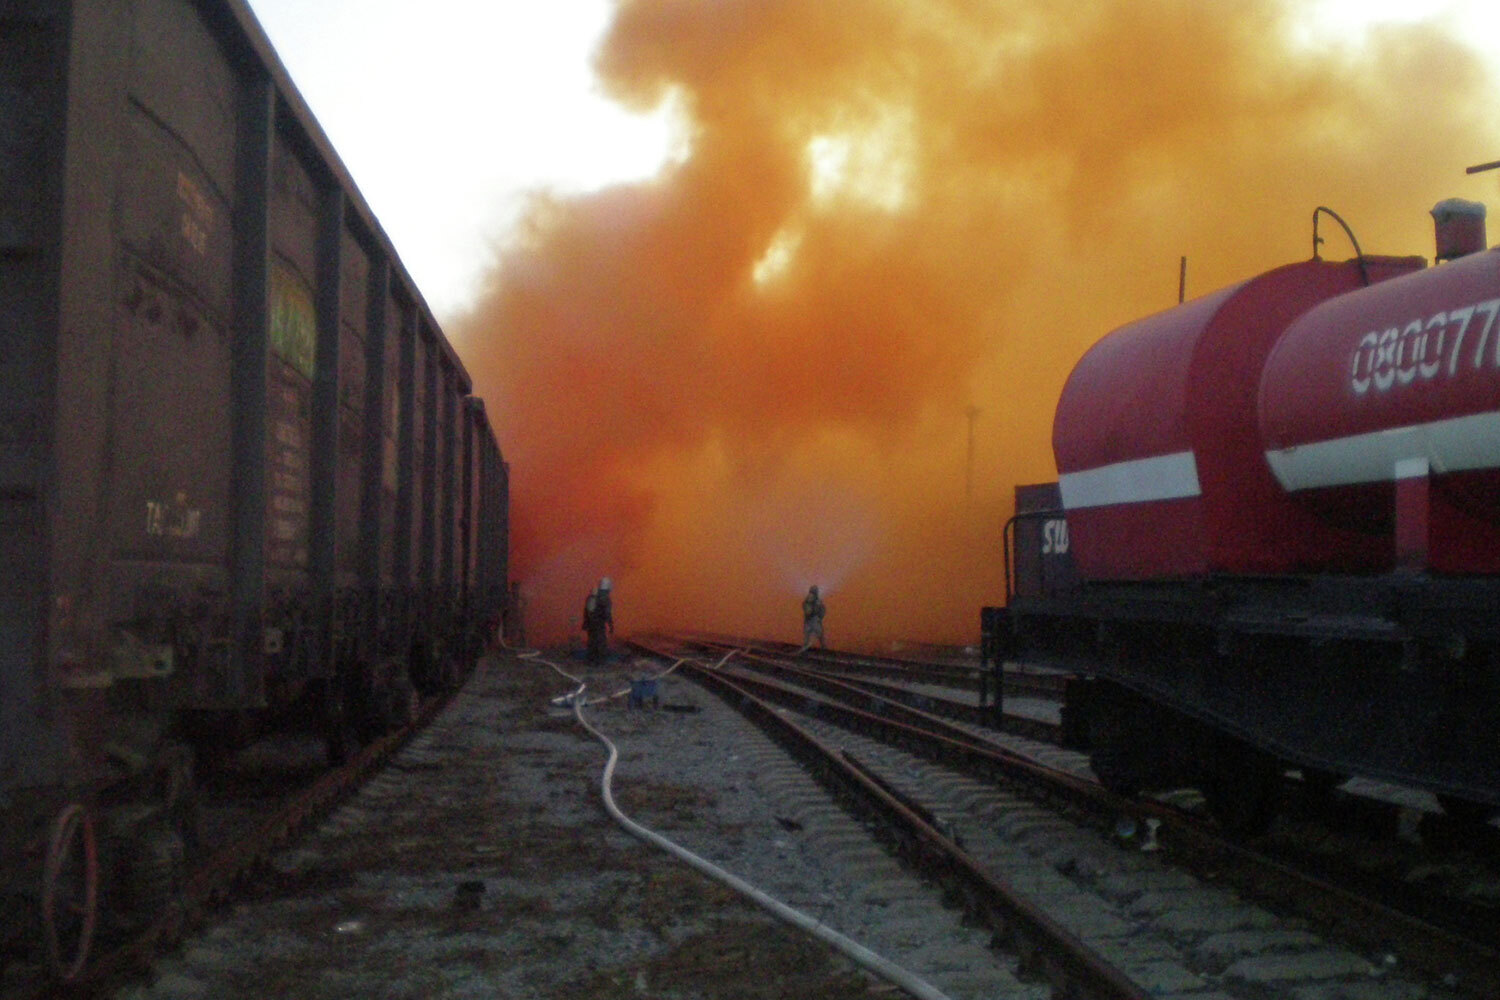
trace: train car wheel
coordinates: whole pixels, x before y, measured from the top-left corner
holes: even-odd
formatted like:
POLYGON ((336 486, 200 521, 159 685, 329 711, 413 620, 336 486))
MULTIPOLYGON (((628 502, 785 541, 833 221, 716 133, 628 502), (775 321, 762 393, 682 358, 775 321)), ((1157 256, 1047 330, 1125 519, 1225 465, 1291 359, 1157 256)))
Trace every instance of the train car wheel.
POLYGON ((167 913, 174 918, 166 934, 174 941, 180 932, 184 889, 187 870, 187 847, 183 838, 165 814, 148 820, 121 838, 114 853, 118 863, 111 865, 110 917, 129 927, 143 927, 167 913))
POLYGON ((339 683, 330 678, 322 684, 319 712, 327 762, 332 767, 343 766, 359 752, 359 742, 349 700, 339 683))
POLYGON ((1489 822, 1500 811, 1493 805, 1462 798, 1447 794, 1437 794, 1437 799, 1445 814, 1455 822, 1467 826, 1480 826, 1489 822))
POLYGON ((1254 835, 1267 831, 1278 809, 1282 779, 1282 770, 1275 758, 1242 744, 1226 740, 1215 748, 1201 788, 1211 814, 1224 829, 1242 834, 1254 835))
POLYGON ((1348 780, 1348 775, 1313 767, 1303 766, 1301 770, 1303 786, 1309 796, 1320 801, 1329 798, 1338 787, 1348 780))
POLYGON ((158 792, 164 814, 170 827, 179 837, 188 856, 196 856, 202 843, 201 813, 194 754, 190 747, 180 742, 168 746, 158 757, 158 792))
POLYGON ((385 691, 387 704, 385 723, 387 731, 402 729, 411 724, 416 717, 420 706, 420 697, 407 678, 397 675, 392 678, 385 691))
POLYGON ((375 671, 370 687, 369 708, 366 721, 367 732, 372 740, 394 730, 403 728, 415 718, 418 702, 418 696, 406 672, 398 663, 388 661, 380 664, 375 671))
POLYGON ((431 654, 427 643, 421 639, 415 639, 411 647, 408 656, 408 676, 414 688, 421 696, 426 697, 439 693, 441 685, 437 672, 437 661, 431 654))
POLYGON ((1090 756, 1090 764, 1100 783, 1108 790, 1124 797, 1135 797, 1140 794, 1143 786, 1136 768, 1128 761, 1128 755, 1117 749, 1104 748, 1097 746, 1090 756))
POLYGON ((1150 732, 1143 726, 1138 704, 1133 698, 1109 687, 1099 689, 1086 705, 1087 742, 1090 748, 1090 764, 1099 782, 1107 789, 1121 796, 1134 797, 1140 794, 1147 785, 1149 748, 1152 738, 1150 732))
POLYGON ((53 823, 43 869, 41 915, 49 967, 56 978, 64 982, 72 982, 80 976, 87 964, 98 917, 99 862, 92 815, 83 804, 71 803, 59 812, 53 823))

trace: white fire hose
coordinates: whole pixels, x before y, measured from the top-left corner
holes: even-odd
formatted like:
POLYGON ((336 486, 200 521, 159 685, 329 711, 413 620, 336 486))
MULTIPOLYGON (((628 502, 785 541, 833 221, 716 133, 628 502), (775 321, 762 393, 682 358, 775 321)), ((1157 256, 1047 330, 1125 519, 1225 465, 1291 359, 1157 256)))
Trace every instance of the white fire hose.
MULTIPOLYGON (((807 914, 773 897, 742 879, 629 818, 616 805, 612 792, 613 775, 618 759, 618 750, 611 740, 584 717, 583 707, 628 694, 629 687, 593 702, 585 701, 586 682, 540 656, 540 650, 518 652, 519 658, 534 660, 547 666, 578 686, 572 692, 551 700, 556 707, 571 704, 578 722, 607 747, 608 759, 601 779, 601 794, 606 811, 630 834, 667 852, 707 876, 727 886, 770 912, 779 919, 817 938, 837 950, 859 966, 921 1000, 950 1000, 949 996, 914 973, 901 967, 807 914)), ((669 668, 651 679, 661 679, 686 661, 679 660, 669 668)), ((712 666, 716 670, 739 650, 733 650, 712 666)))

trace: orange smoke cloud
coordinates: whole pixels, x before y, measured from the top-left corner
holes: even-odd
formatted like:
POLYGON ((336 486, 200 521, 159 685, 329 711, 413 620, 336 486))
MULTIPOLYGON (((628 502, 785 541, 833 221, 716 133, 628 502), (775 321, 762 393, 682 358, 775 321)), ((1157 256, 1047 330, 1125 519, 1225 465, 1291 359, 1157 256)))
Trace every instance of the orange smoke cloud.
POLYGON ((513 567, 526 592, 534 635, 575 635, 583 596, 601 575, 614 576, 621 630, 687 626, 795 637, 802 591, 815 581, 829 591, 829 639, 838 646, 893 638, 974 641, 979 607, 1001 598, 1000 535, 1015 483, 1051 478, 1050 422, 1059 386, 1085 347, 1120 322, 1175 304, 1179 255, 1191 258, 1190 296, 1308 254, 1311 209, 1327 203, 1351 220, 1367 252, 1424 252, 1431 244, 1424 210, 1443 196, 1483 197, 1461 166, 1500 155, 1489 80, 1475 56, 1429 27, 1382 33, 1361 51, 1318 49, 1296 39, 1291 0, 1104 0, 1070 5, 1065 19, 1043 0, 860 0, 622 0, 597 62, 608 91, 635 108, 674 100, 688 122, 686 155, 654 180, 573 198, 537 195, 522 227, 503 247, 485 296, 456 332, 512 463, 513 567))

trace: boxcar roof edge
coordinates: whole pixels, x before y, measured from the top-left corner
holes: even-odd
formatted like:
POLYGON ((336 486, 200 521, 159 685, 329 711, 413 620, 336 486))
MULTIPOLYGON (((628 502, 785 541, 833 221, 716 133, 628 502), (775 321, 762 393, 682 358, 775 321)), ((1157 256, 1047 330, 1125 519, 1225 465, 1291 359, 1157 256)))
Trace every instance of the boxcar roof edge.
POLYGON ((424 323, 437 333, 448 361, 454 366, 465 394, 472 392, 472 379, 466 367, 437 321, 419 287, 396 251, 393 243, 365 198, 321 125, 296 86, 262 26, 246 0, 196 0, 198 6, 211 12, 215 8, 229 15, 235 28, 269 76, 276 91, 304 132, 308 141, 323 160, 323 166, 341 188, 358 217, 360 225, 373 235, 407 293, 419 309, 424 323))

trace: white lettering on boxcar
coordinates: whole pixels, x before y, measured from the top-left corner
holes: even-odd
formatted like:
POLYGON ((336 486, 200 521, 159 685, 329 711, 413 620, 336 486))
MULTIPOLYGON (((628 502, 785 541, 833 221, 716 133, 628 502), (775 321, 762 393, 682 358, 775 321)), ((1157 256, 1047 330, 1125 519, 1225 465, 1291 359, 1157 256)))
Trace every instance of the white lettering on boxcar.
POLYGON ((198 186, 186 173, 178 171, 176 192, 183 209, 180 219, 180 236, 200 255, 206 253, 209 232, 213 228, 215 214, 213 205, 198 186))
POLYGON ((146 535, 182 539, 192 539, 200 535, 202 524, 202 510, 189 505, 185 493, 179 492, 173 502, 146 500, 146 516, 145 531, 146 535))

